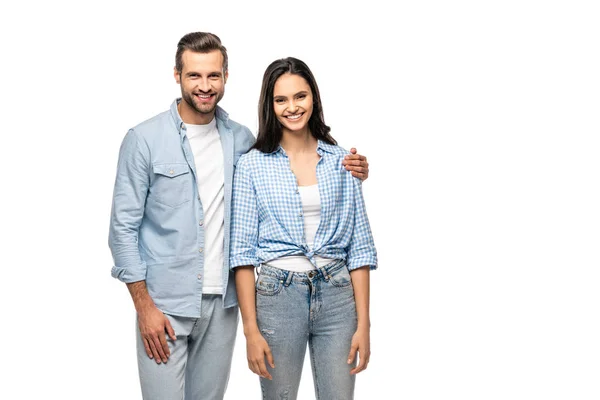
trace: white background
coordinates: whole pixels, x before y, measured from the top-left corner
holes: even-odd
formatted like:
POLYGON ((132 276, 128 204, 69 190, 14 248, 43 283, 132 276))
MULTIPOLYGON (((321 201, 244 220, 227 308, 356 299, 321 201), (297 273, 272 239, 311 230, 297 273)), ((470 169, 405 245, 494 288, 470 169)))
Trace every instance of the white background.
MULTIPOLYGON (((445 1, 367 2, 253 1, 196 1, 163 2, 4 2, 0 9, 1 167, 1 240, 2 372, 1 399, 140 399, 134 343, 134 310, 125 285, 109 277, 112 261, 106 240, 118 148, 128 128, 168 108, 180 91, 172 76, 177 41, 187 32, 202 30, 218 34, 230 52, 230 76, 222 105, 233 118, 256 132, 258 95, 263 71, 273 59, 292 55, 306 61, 319 81, 327 123, 342 147, 356 147, 369 158, 371 175, 363 187, 380 260, 380 269, 372 274, 372 357, 369 369, 357 377, 356 398, 417 400, 560 399, 600 399, 600 280, 598 243, 600 238, 600 118, 600 15, 594 1, 445 1)), ((227 399, 259 399, 261 389, 245 363, 245 341, 239 330, 227 399)), ((299 399, 315 398, 307 362, 299 399)))

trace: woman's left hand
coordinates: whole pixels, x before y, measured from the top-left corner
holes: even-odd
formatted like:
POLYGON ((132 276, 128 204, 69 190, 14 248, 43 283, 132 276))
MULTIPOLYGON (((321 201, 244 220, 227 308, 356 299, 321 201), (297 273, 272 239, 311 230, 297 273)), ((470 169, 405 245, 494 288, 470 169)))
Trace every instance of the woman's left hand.
POLYGON ((356 374, 366 369, 369 362, 370 354, 370 332, 369 328, 359 328, 355 333, 352 338, 350 351, 348 359, 348 364, 351 364, 354 360, 358 352, 359 355, 359 362, 357 366, 350 371, 351 374, 356 374))

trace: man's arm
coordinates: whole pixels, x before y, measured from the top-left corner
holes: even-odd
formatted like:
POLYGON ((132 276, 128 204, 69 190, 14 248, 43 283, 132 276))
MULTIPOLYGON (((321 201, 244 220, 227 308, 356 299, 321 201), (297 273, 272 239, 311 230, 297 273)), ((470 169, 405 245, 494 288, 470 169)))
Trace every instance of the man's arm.
POLYGON ((363 181, 367 179, 369 174, 369 165, 366 156, 358 155, 355 147, 350 149, 351 154, 346 156, 345 157, 342 163, 345 166, 346 170, 350 171, 353 176, 358 178, 363 181))
POLYGON ((170 337, 175 340, 174 332, 167 318, 154 304, 147 290, 145 281, 146 273, 146 264, 141 259, 138 246, 138 239, 139 229, 143 218, 146 199, 149 186, 149 176, 150 166, 148 149, 135 132, 131 129, 125 137, 120 150, 114 191, 109 234, 109 245, 114 259, 113 276, 127 284, 137 312, 139 326, 148 356, 155 359, 157 363, 166 362, 169 355, 169 349, 165 337, 165 329, 170 337))
POLYGON ((146 144, 140 139, 135 131, 130 130, 125 137, 120 149, 112 205, 109 235, 109 246, 111 250, 114 262, 112 270, 112 276, 126 283, 141 281, 146 279, 146 265, 140 256, 138 245, 138 236, 145 209, 145 203, 149 188, 150 173, 151 169, 149 151, 146 144))

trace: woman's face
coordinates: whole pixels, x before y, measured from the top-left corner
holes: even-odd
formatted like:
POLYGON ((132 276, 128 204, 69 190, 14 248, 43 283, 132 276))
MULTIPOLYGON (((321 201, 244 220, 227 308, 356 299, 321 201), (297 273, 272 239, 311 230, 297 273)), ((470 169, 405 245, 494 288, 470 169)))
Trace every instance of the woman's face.
POLYGON ((303 77, 293 74, 287 73, 278 78, 274 86, 273 101, 274 112, 282 126, 284 131, 293 132, 301 132, 307 129, 308 125, 313 109, 313 98, 311 89, 307 82, 303 77))

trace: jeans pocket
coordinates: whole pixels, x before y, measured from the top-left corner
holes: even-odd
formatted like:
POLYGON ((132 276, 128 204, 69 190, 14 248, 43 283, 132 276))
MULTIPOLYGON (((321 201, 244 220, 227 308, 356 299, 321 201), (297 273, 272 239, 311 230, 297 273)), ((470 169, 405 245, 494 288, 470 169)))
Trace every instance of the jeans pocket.
POLYGON ((341 264, 332 270, 328 271, 329 279, 333 286, 340 287, 348 287, 351 283, 351 278, 349 270, 345 264, 341 264))
POLYGON ((257 294, 270 296, 278 294, 281 290, 283 286, 283 282, 276 277, 269 275, 263 274, 259 274, 255 286, 257 294))

